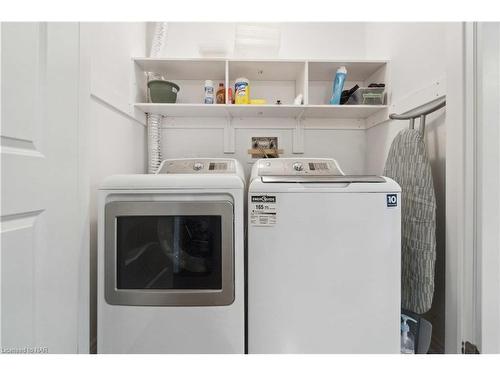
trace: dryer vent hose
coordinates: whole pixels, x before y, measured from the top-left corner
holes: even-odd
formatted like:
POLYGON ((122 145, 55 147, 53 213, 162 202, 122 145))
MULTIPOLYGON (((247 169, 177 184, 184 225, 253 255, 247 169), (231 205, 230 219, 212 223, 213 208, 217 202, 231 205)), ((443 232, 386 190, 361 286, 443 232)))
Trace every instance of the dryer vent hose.
MULTIPOLYGON (((161 125, 163 116, 154 114, 147 114, 147 127, 148 149, 148 173, 155 174, 162 161, 161 146, 161 125)), ((156 22, 155 31, 151 46, 150 57, 159 57, 165 44, 167 33, 167 22, 156 22)), ((161 78, 160 77, 159 73, 151 72, 148 76, 148 80, 161 78)))
POLYGON ((148 148, 148 174, 154 174, 157 170, 160 165, 162 160, 161 145, 161 130, 162 116, 154 114, 147 114, 147 126, 148 148))

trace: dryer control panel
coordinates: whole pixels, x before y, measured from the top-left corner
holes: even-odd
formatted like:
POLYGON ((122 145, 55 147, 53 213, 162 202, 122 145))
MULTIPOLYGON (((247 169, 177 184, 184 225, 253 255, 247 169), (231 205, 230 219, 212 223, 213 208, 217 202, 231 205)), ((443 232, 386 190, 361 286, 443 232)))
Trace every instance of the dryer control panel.
POLYGON ((340 176, 344 174, 334 159, 308 159, 304 158, 292 159, 285 158, 281 159, 262 159, 258 161, 258 172, 259 176, 340 176))
POLYGON ((167 160, 164 164, 163 162, 161 169, 156 173, 161 174, 220 174, 235 173, 235 165, 234 160, 226 159, 181 159, 177 160, 167 160))

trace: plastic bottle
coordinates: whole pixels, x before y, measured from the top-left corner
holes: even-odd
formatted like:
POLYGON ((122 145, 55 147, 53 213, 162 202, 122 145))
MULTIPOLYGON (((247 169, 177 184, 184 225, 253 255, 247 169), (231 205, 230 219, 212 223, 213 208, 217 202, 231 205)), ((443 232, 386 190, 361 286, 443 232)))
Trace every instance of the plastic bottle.
POLYGON ((246 78, 241 77, 241 78, 236 79, 235 84, 235 91, 234 95, 235 99, 235 104, 249 104, 250 102, 249 85, 249 80, 246 78))
POLYGON ((214 84, 212 80, 206 80, 205 82, 204 91, 205 95, 204 96, 204 103, 207 104, 214 104, 214 84))
POLYGON ((219 104, 225 104, 225 90, 224 83, 219 83, 219 87, 216 94, 216 103, 219 104))
POLYGON ((347 74, 347 70, 345 66, 341 66, 341 67, 337 69, 336 75, 334 80, 332 92, 332 96, 330 102, 330 104, 335 105, 339 105, 344 84, 347 74))
POLYGON ((401 324, 401 329, 400 354, 415 354, 415 342, 414 337, 410 330, 408 325, 407 320, 413 321, 413 322, 417 323, 417 321, 404 314, 401 314, 401 318, 403 321, 401 324))

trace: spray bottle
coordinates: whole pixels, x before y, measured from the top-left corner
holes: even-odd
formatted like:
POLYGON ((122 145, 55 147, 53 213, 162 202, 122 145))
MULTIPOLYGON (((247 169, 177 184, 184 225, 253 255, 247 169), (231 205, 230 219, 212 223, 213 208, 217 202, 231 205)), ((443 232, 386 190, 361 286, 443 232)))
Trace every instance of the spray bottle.
POLYGON ((417 323, 417 321, 410 317, 404 314, 401 314, 402 323, 401 324, 401 341, 400 354, 415 354, 415 342, 414 337, 412 333, 409 328, 407 321, 409 320, 417 323))
POLYGON ((340 66, 342 67, 338 68, 336 74, 333 85, 332 96, 330 100, 330 104, 335 105, 339 105, 344 84, 347 74, 347 70, 345 66, 340 66))

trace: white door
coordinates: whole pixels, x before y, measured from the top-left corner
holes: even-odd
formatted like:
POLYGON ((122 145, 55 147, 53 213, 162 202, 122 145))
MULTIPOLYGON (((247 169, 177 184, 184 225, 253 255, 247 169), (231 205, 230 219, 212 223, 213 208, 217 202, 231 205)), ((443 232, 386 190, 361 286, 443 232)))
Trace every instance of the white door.
POLYGON ((1 28, 1 238, 0 263, 1 289, 0 312, 0 346, 4 351, 40 348, 51 353, 75 352, 86 350, 77 344, 80 332, 79 320, 86 312, 79 311, 81 270, 80 265, 86 263, 85 254, 80 252, 83 232, 80 209, 78 176, 79 60, 79 25, 75 23, 2 23, 1 28))

